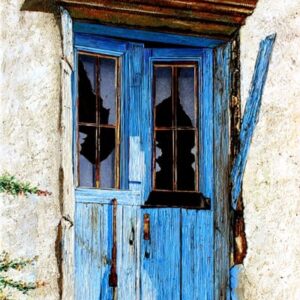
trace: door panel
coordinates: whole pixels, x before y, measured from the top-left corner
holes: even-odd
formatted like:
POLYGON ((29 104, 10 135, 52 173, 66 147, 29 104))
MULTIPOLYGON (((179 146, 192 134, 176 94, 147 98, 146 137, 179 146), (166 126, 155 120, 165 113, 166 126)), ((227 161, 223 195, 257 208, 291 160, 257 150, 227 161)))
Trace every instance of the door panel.
POLYGON ((213 263, 213 215, 211 211, 197 210, 190 210, 182 209, 181 217, 182 229, 182 251, 181 255, 182 273, 182 299, 203 300, 208 300, 213 299, 212 293, 213 263))
MULTIPOLYGON (((109 276, 111 272, 113 239, 113 206, 109 204, 93 203, 83 203, 77 202, 76 211, 76 215, 77 221, 75 225, 76 282, 81 284, 76 284, 76 299, 99 300, 104 300, 113 299, 113 288, 109 286, 109 276)), ((139 210, 137 206, 119 205, 117 208, 116 222, 117 228, 117 258, 116 262, 117 266, 118 284, 116 291, 119 299, 138 299, 139 291, 139 262, 138 257, 139 233, 138 216, 139 210)))
POLYGON ((75 291, 76 299, 111 299, 112 295, 112 289, 108 285, 108 278, 110 270, 111 252, 111 242, 110 225, 112 217, 111 206, 98 204, 77 203, 76 209, 75 238, 76 274, 76 289, 75 291))
POLYGON ((140 208, 136 206, 131 206, 125 205, 120 207, 118 215, 118 232, 117 241, 118 249, 117 263, 118 279, 118 299, 139 299, 139 288, 140 284, 139 277, 139 263, 140 227, 139 217, 140 215, 140 208))
POLYGON ((150 230, 150 235, 149 240, 145 240, 142 235, 141 256, 142 261, 141 270, 141 280, 142 284, 141 295, 143 300, 175 300, 180 299, 180 243, 180 209, 142 209, 142 215, 149 214, 150 230))

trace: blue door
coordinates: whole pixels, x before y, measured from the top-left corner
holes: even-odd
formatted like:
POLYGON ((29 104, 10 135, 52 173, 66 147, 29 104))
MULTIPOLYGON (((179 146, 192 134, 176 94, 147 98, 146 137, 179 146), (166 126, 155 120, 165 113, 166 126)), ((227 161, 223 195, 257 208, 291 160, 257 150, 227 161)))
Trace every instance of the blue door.
POLYGON ((151 117, 146 119, 149 123, 142 124, 144 128, 151 128, 148 142, 144 149, 146 160, 145 164, 147 172, 144 180, 148 183, 141 211, 144 225, 141 240, 141 299, 213 299, 213 214, 211 208, 212 184, 212 103, 210 82, 212 71, 209 51, 194 49, 156 49, 146 49, 145 62, 145 82, 149 85, 148 98, 144 101, 148 103, 151 117))
POLYGON ((76 299, 202 299, 213 299, 213 185, 213 151, 212 50, 169 47, 147 43, 121 41, 82 34, 75 34, 77 67, 74 93, 76 98, 75 141, 74 152, 78 186, 76 194, 75 239, 76 299))

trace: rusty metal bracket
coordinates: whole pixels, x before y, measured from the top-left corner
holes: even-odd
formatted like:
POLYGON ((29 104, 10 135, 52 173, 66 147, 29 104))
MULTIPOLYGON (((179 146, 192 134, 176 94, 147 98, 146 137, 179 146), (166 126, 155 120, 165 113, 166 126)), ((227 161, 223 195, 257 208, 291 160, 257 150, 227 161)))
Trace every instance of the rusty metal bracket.
POLYGON ((150 215, 146 213, 145 215, 144 213, 143 220, 143 236, 144 240, 150 240, 150 215))
POLYGON ((113 226, 112 230, 113 236, 112 255, 110 272, 109 277, 109 286, 114 288, 117 287, 118 283, 117 266, 117 199, 113 199, 112 201, 113 211, 113 226))

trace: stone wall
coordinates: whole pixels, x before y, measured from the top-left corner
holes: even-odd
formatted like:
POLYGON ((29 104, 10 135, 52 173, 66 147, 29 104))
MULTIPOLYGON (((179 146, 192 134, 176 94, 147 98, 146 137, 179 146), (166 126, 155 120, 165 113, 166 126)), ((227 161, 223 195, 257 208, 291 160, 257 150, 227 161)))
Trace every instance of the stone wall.
POLYGON ((241 67, 242 101, 244 106, 247 97, 259 43, 266 35, 276 32, 277 36, 263 97, 260 118, 252 143, 243 186, 243 193, 245 208, 245 216, 248 251, 240 277, 239 293, 240 299, 255 300, 281 300, 285 299, 294 300, 300 299, 300 236, 299 232, 300 226, 300 54, 300 1, 290 0, 283 1, 259 0, 257 7, 253 15, 247 19, 246 25, 241 29, 241 67))

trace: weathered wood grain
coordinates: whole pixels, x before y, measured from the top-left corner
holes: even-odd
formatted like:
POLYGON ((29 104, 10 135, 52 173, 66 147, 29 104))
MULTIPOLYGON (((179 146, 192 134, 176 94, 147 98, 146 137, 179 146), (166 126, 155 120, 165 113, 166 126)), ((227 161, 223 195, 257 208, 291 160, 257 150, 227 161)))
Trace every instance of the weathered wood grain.
POLYGON ((72 21, 67 11, 61 9, 61 26, 63 42, 61 64, 61 84, 60 119, 59 131, 61 135, 61 142, 60 147, 61 155, 61 159, 59 171, 59 196, 61 220, 58 226, 58 233, 56 242, 56 252, 59 274, 58 282, 60 297, 74 299, 74 229, 73 225, 74 221, 74 213, 75 209, 74 200, 72 157, 72 131, 73 127, 72 102, 72 79, 74 66, 73 57, 73 34, 72 21))
POLYGON ((111 225, 111 205, 87 204, 77 204, 76 208, 75 237, 75 244, 76 270, 75 276, 76 280, 75 291, 75 299, 111 299, 112 291, 108 284, 108 277, 110 268, 111 252, 111 241, 109 224, 111 225))
POLYGON ((108 24, 138 28, 142 28, 160 31, 180 33, 191 35, 204 35, 212 37, 227 38, 233 35, 245 21, 246 17, 252 13, 255 7, 257 0, 249 1, 224 1, 226 0, 212 1, 207 0, 199 1, 173 1, 169 0, 165 1, 122 1, 96 0, 59 0, 55 1, 69 10, 73 18, 78 19, 86 19, 108 24))
POLYGON ((232 206, 235 210, 236 208, 238 197, 240 196, 242 183, 251 141, 254 133, 254 130, 258 121, 261 104, 261 101, 266 80, 273 47, 275 41, 276 35, 274 34, 265 38, 260 44, 259 52, 257 58, 253 75, 249 95, 246 104, 241 126, 240 137, 239 135, 240 143, 240 151, 235 159, 231 174, 232 190, 232 206))
POLYGON ((145 240, 141 236, 141 299, 146 300, 179 300, 181 292, 181 246, 180 209, 146 209, 142 211, 142 215, 146 213, 149 214, 150 222, 150 240, 145 240))
POLYGON ((175 33, 164 33, 151 31, 141 30, 135 28, 129 30, 125 28, 108 26, 99 24, 85 23, 78 21, 74 21, 74 29, 76 33, 94 34, 106 37, 125 38, 135 40, 165 43, 165 44, 184 45, 190 47, 214 47, 224 42, 223 40, 214 39, 202 37, 180 35, 175 33))
POLYGON ((63 57, 73 70, 74 62, 74 50, 73 37, 73 23, 71 18, 69 14, 65 9, 61 8, 60 10, 61 14, 61 25, 62 23, 61 29, 62 35, 63 53, 63 57))
POLYGON ((229 287, 229 255, 230 251, 229 238, 230 221, 229 216, 229 189, 230 145, 229 134, 230 130, 229 121, 230 89, 230 81, 231 75, 230 71, 231 53, 231 44, 230 43, 216 49, 214 55, 214 195, 215 193, 214 220, 215 225, 214 232, 215 241, 214 248, 214 255, 215 259, 214 271, 215 275, 214 279, 215 299, 226 299, 226 295, 229 287))
POLYGON ((212 300, 214 291, 213 289, 214 257, 213 246, 214 241, 213 232, 213 211, 199 211, 182 209, 181 212, 181 263, 181 278, 182 284, 181 299, 206 300, 212 300))

